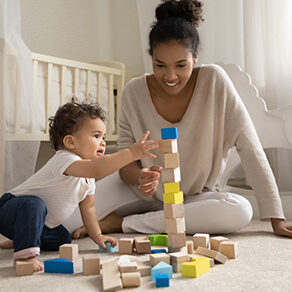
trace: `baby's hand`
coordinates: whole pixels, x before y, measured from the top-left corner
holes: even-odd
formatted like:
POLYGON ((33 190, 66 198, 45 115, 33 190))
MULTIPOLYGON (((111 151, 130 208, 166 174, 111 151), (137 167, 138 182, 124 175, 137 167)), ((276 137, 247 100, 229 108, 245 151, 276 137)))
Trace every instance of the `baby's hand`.
POLYGON ((105 242, 110 242, 112 247, 115 247, 117 244, 117 239, 113 237, 108 236, 101 234, 96 238, 95 243, 99 245, 102 249, 107 250, 107 248, 105 244, 105 242))
POLYGON ((149 157, 156 158, 156 155, 153 154, 148 151, 152 149, 158 148, 158 142, 154 140, 150 140, 146 141, 146 140, 150 133, 148 130, 147 132, 145 132, 141 139, 130 147, 130 151, 132 152, 133 158, 135 160, 141 159, 143 157, 149 157))

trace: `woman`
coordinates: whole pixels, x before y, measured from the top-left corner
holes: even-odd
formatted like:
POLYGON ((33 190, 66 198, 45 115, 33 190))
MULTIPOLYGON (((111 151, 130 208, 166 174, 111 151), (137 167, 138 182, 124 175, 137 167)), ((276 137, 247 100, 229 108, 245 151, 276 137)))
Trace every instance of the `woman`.
MULTIPOLYGON (((189 235, 198 232, 214 234, 235 232, 241 229, 249 223, 252 217, 252 207, 246 199, 236 194, 218 191, 216 186, 226 164, 229 150, 235 146, 247 175, 252 185, 259 207, 261 220, 271 220, 275 234, 292 237, 292 226, 288 226, 285 220, 278 190, 272 173, 250 118, 232 83, 222 68, 215 65, 196 66, 198 54, 199 36, 196 28, 201 20, 202 6, 201 1, 181 0, 166 0, 156 8, 157 20, 152 26, 149 38, 150 47, 149 52, 152 58, 154 73, 133 79, 124 87, 120 125, 121 129, 118 144, 119 151, 126 148, 135 142, 146 130, 150 130, 150 139, 160 139, 160 128, 177 127, 179 132, 178 149, 180 156, 180 167, 182 180, 180 186, 184 194, 186 231, 189 235)), ((159 154, 157 159, 143 159, 123 167, 120 171, 120 178, 129 185, 122 184, 125 190, 119 191, 112 188, 118 178, 114 176, 99 182, 103 190, 107 184, 113 199, 107 200, 107 207, 98 206, 101 217, 111 213, 100 222, 103 232, 128 232, 157 233, 164 232, 163 185, 159 179, 164 157, 159 154)), ((75 238, 87 232, 82 228, 75 233, 75 238)), ((102 199, 96 198, 99 203, 102 199)))

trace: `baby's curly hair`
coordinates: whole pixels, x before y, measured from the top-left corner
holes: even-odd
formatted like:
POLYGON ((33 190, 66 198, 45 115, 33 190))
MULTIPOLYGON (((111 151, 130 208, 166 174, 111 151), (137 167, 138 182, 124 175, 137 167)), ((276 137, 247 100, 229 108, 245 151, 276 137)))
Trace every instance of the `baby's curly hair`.
POLYGON ((55 150, 59 150, 61 146, 64 146, 63 142, 63 138, 67 135, 71 135, 82 127, 86 119, 93 119, 100 118, 105 124, 107 119, 104 111, 98 104, 94 103, 89 104, 72 102, 73 103, 67 103, 60 107, 56 112, 55 116, 49 118, 49 131, 50 139, 52 146, 55 150))

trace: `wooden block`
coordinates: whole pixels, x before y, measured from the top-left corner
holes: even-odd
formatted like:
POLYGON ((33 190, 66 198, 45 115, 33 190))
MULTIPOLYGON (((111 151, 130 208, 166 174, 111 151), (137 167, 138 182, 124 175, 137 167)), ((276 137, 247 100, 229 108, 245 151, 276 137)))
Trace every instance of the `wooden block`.
POLYGON ((181 180, 180 166, 176 168, 165 168, 161 170, 161 179, 163 183, 178 182, 182 181, 181 180))
POLYGON ((196 278, 200 276, 210 270, 210 262, 207 258, 203 257, 194 258, 192 262, 188 262, 182 263, 181 270, 182 276, 187 277, 191 277, 196 278))
POLYGON ((191 259, 191 262, 194 258, 201 257, 205 257, 209 259, 210 263, 210 267, 214 267, 215 265, 215 260, 213 258, 207 257, 199 254, 193 253, 195 254, 191 254, 189 255, 191 259))
POLYGON ((192 239, 193 241, 195 251, 199 246, 201 246, 206 248, 210 248, 210 238, 209 234, 201 233, 197 233, 195 234, 194 234, 192 239))
POLYGON ((183 202, 184 200, 183 196, 183 192, 181 191, 177 193, 165 193, 163 194, 163 198, 164 204, 178 204, 183 202))
POLYGON ((180 192, 180 186, 179 182, 171 182, 167 183, 164 183, 164 189, 165 193, 176 193, 180 192))
POLYGON ((228 238, 221 236, 213 236, 215 237, 211 237, 210 240, 210 245, 212 250, 214 250, 219 251, 219 247, 221 242, 229 240, 228 238))
POLYGON ((161 128, 161 138, 164 139, 177 139, 178 137, 178 128, 176 127, 171 127, 167 128, 161 128))
POLYGON ((164 234, 152 234, 154 235, 150 235, 148 238, 150 241, 152 246, 168 246, 168 236, 164 234))
POLYGON ((170 247, 169 245, 168 249, 168 253, 170 253, 181 252, 182 248, 183 247, 170 247))
POLYGON ((44 261, 44 272, 47 273, 55 273, 68 274, 72 274, 74 273, 74 269, 73 262, 67 259, 63 258, 56 258, 58 259, 53 259, 44 261))
POLYGON ((157 254, 151 254, 150 257, 150 264, 152 267, 156 265, 157 264, 162 261, 163 262, 168 263, 166 264, 170 264, 170 256, 167 254, 163 253, 159 253, 157 254))
POLYGON ((97 256, 91 256, 87 255, 89 256, 83 256, 83 271, 84 275, 99 275, 100 273, 100 258, 97 256))
POLYGON ((164 167, 165 169, 170 168, 179 168, 180 166, 179 157, 179 153, 165 153, 164 156, 164 167))
POLYGON ((146 238, 148 237, 135 237, 134 240, 134 246, 136 250, 137 253, 151 253, 151 243, 149 239, 146 238))
POLYGON ((122 281, 121 281, 119 269, 118 265, 118 261, 119 260, 116 259, 112 260, 106 261, 102 263, 102 280, 103 290, 106 291, 118 289, 122 289, 122 281))
POLYGON ((181 218, 165 218, 165 229, 166 233, 184 233, 186 229, 185 226, 185 218, 183 217, 181 218))
POLYGON ((194 250, 194 248, 193 241, 191 240, 187 241, 186 242, 188 254, 193 254, 194 250))
POLYGON ((122 238, 118 240, 119 249, 119 253, 122 254, 132 254, 134 249, 134 239, 132 238, 122 238))
POLYGON ((16 261, 16 272, 17 276, 23 276, 32 275, 34 272, 33 263, 31 262, 20 261, 16 261))
POLYGON ((78 244, 64 244, 59 247, 59 257, 61 258, 65 258, 72 261, 78 258, 78 244))
POLYGON ((122 273, 121 275, 122 283, 124 288, 129 287, 139 287, 141 284, 141 279, 140 281, 141 276, 139 272, 132 272, 128 273, 122 273))
POLYGON ((177 204, 164 204, 164 212, 165 218, 181 218, 185 216, 184 208, 184 204, 183 203, 179 203, 177 204))
POLYGON ((152 275, 151 274, 151 266, 149 262, 145 262, 137 261, 138 267, 138 271, 141 275, 141 277, 146 276, 152 275))
POLYGON ((171 264, 176 263, 180 263, 190 261, 190 258, 188 254, 185 254, 181 252, 173 252, 175 253, 170 253, 169 255, 171 260, 171 264))
POLYGON ((173 270, 172 266, 164 262, 159 262, 158 264, 154 266, 151 270, 151 279, 154 283, 156 280, 156 275, 159 274, 167 274, 169 277, 170 280, 172 278, 173 270))
POLYGON ((238 242, 236 241, 222 241, 219 247, 219 252, 226 256, 230 259, 234 259, 238 257, 238 242))
POLYGON ((138 267, 137 262, 123 262, 119 264, 119 268, 121 273, 127 273, 136 272, 138 271, 138 267))
POLYGON ((158 149, 159 153, 176 153, 178 152, 177 139, 166 139, 162 140, 158 140, 159 147, 158 149))
POLYGON ((169 247, 175 248, 184 247, 186 244, 186 237, 185 233, 171 233, 169 234, 168 235, 168 241, 169 247))
POLYGON ((223 264, 226 262, 227 258, 226 256, 221 253, 217 251, 211 250, 201 246, 199 246, 196 252, 198 254, 199 254, 212 258, 216 261, 223 264))

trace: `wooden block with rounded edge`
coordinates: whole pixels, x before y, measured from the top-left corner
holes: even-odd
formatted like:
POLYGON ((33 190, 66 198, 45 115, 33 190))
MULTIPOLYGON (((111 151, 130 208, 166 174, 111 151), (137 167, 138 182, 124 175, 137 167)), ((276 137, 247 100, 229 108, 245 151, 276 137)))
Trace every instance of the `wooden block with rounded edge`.
POLYGON ((219 248, 219 252, 226 256, 230 259, 234 259, 238 257, 238 242, 236 241, 224 241, 220 243, 219 248))
POLYGON ((178 182, 182 181, 181 180, 180 166, 176 168, 165 168, 161 170, 161 179, 163 183, 178 182))
POLYGON ((131 272, 129 273, 122 273, 121 275, 122 283, 124 288, 127 287, 138 287, 142 284, 141 283, 140 277, 141 279, 141 274, 138 272, 131 272))
POLYGON ((132 238, 122 238, 118 240, 119 252, 121 254, 132 254, 134 249, 134 239, 132 238))
POLYGON ((212 250, 214 250, 219 251, 219 247, 221 242, 226 241, 230 240, 229 239, 225 237, 221 236, 213 236, 215 237, 211 237, 210 240, 210 245, 212 250))
POLYGON ((164 156, 164 168, 178 168, 180 166, 179 159, 179 153, 165 153, 164 156))
POLYGON ((64 244, 59 247, 59 257, 61 258, 65 258, 72 261, 78 258, 78 244, 64 244))
POLYGON ((201 233, 198 233, 194 234, 192 239, 194 244, 194 248, 195 250, 200 246, 207 248, 210 248, 210 238, 209 234, 201 233))
POLYGON ((200 245, 197 249, 196 253, 199 254, 212 258, 216 261, 223 264, 226 262, 227 258, 226 256, 221 253, 217 251, 211 250, 201 246, 200 245))
POLYGON ((136 272, 138 271, 138 267, 137 262, 121 262, 119 265, 120 272, 123 273, 127 273, 136 272))
POLYGON ((163 200, 164 204, 178 204, 183 202, 184 200, 183 196, 183 192, 181 191, 177 193, 164 193, 163 196, 163 200))
POLYGON ((178 152, 177 139, 165 139, 163 140, 158 140, 159 149, 158 147, 159 154, 160 153, 176 153, 178 152))
POLYGON ((167 193, 176 193, 180 192, 180 186, 179 182, 171 182, 167 183, 164 183, 164 192, 167 193))
POLYGON ((16 261, 16 274, 19 276, 23 276, 32 275, 34 272, 33 263, 31 262, 20 261, 16 261))
POLYGON ((185 227, 185 218, 183 217, 181 218, 165 218, 165 229, 166 233, 184 233, 186 228, 185 227))
POLYGON ((168 247, 177 248, 184 247, 186 244, 186 237, 185 233, 169 233, 168 236, 168 247))
POLYGON ((98 256, 94 256, 88 255, 87 256, 83 256, 83 271, 84 275, 99 275, 100 273, 100 259, 98 256))
POLYGON ((179 203, 177 204, 164 204, 164 212, 165 218, 181 218, 185 216, 184 208, 184 204, 183 203, 179 203))
POLYGON ((170 256, 167 254, 163 253, 159 253, 157 254, 151 254, 150 257, 150 264, 151 266, 155 266, 157 264, 162 261, 163 262, 168 263, 166 264, 170 264, 170 256))

